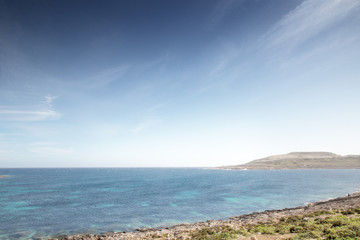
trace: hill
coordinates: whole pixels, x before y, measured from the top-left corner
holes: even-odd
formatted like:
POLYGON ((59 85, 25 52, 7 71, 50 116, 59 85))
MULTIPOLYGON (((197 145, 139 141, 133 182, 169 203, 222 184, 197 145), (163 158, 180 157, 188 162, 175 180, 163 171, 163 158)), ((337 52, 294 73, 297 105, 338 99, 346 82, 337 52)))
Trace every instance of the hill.
POLYGON ((286 154, 271 156, 264 158, 252 161, 248 163, 240 165, 218 167, 221 169, 237 169, 241 170, 248 169, 263 169, 267 170, 276 169, 360 169, 360 155, 349 155, 343 156, 328 152, 294 152, 286 154))

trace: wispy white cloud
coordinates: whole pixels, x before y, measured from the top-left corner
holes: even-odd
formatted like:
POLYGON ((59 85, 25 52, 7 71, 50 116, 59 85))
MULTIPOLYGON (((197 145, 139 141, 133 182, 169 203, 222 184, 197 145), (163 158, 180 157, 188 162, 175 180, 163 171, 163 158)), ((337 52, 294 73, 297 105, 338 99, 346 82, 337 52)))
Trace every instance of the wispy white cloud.
POLYGON ((0 120, 7 121, 32 121, 53 120, 61 118, 61 114, 55 111, 49 109, 45 110, 20 110, 4 109, 0 109, 0 120))
MULTIPOLYGON (((309 62, 313 59, 318 58, 324 56, 328 56, 329 52, 331 54, 337 50, 338 54, 340 53, 345 54, 349 54, 343 49, 352 45, 356 45, 360 38, 360 33, 351 33, 352 36, 347 36, 343 33, 338 33, 337 35, 326 41, 323 41, 321 45, 318 45, 309 51, 304 51, 297 55, 291 57, 285 61, 281 63, 280 67, 284 69, 289 69, 289 67, 297 67, 301 64, 309 62)), ((336 61, 331 61, 335 63, 336 65, 336 61)), ((340 56, 342 55, 337 55, 340 56)))
POLYGON ((306 0, 296 8, 290 12, 277 23, 274 26, 270 31, 263 36, 269 47, 295 47, 323 31, 353 13, 360 5, 360 1, 356 0, 306 0))
POLYGON ((45 103, 51 105, 54 100, 58 98, 58 96, 53 96, 49 94, 50 95, 48 95, 44 97, 45 99, 45 103))
POLYGON ((25 106, 18 106, 14 105, 0 106, 0 121, 35 121, 52 120, 56 120, 60 118, 61 114, 54 110, 52 103, 57 97, 50 95, 48 95, 43 98, 44 99, 40 106, 35 103, 33 105, 25 106))

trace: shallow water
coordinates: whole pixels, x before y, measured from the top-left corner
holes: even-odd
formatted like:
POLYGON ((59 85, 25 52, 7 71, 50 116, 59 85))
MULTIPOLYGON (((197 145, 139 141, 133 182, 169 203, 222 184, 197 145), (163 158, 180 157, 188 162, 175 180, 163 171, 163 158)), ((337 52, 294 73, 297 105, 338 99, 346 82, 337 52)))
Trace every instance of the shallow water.
POLYGON ((203 221, 210 219, 221 219, 242 214, 269 209, 277 209, 302 205, 307 202, 317 201, 344 195, 355 191, 360 188, 360 170, 288 170, 266 171, 230 171, 205 169, 143 168, 100 168, 98 169, 0 169, 0 174, 11 176, 0 180, 0 239, 28 239, 65 234, 70 234, 86 232, 97 233, 109 231, 129 231, 141 227, 152 227, 167 226, 185 222, 203 221))

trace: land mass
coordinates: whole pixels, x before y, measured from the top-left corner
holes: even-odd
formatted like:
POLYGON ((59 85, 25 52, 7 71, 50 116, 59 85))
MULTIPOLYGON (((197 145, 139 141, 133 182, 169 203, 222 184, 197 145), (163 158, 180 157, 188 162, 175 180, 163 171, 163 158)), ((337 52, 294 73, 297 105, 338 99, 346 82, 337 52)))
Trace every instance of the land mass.
POLYGON ((252 170, 260 170, 293 169, 360 169, 360 155, 349 155, 343 156, 328 152, 292 152, 287 154, 271 156, 264 158, 252 161, 248 163, 239 165, 216 167, 219 169, 252 170))
POLYGON ((0 175, 0 178, 9 177, 6 175, 0 175))
POLYGON ((354 193, 354 194, 343 197, 308 204, 304 206, 279 210, 269 210, 262 212, 256 212, 235 217, 224 220, 209 220, 205 222, 199 222, 190 224, 186 223, 170 227, 137 229, 136 232, 116 232, 100 234, 81 234, 69 236, 59 236, 51 239, 54 240, 116 240, 167 239, 211 240, 230 239, 255 240, 263 240, 290 239, 294 240, 307 239, 358 239, 360 236, 360 193, 354 193))

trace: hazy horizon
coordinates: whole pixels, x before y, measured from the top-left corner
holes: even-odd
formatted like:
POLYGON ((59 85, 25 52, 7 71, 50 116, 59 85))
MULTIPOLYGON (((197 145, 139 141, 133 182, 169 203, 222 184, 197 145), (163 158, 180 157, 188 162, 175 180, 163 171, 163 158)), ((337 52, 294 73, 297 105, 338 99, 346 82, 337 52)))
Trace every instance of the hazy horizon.
POLYGON ((360 80, 360 0, 258 0, 223 1, 203 0, 185 1, 149 0, 121 1, 0 0, 0 168, 25 167, 205 167, 240 164, 264 157, 292 152, 331 152, 341 155, 359 154, 360 130, 360 80))

